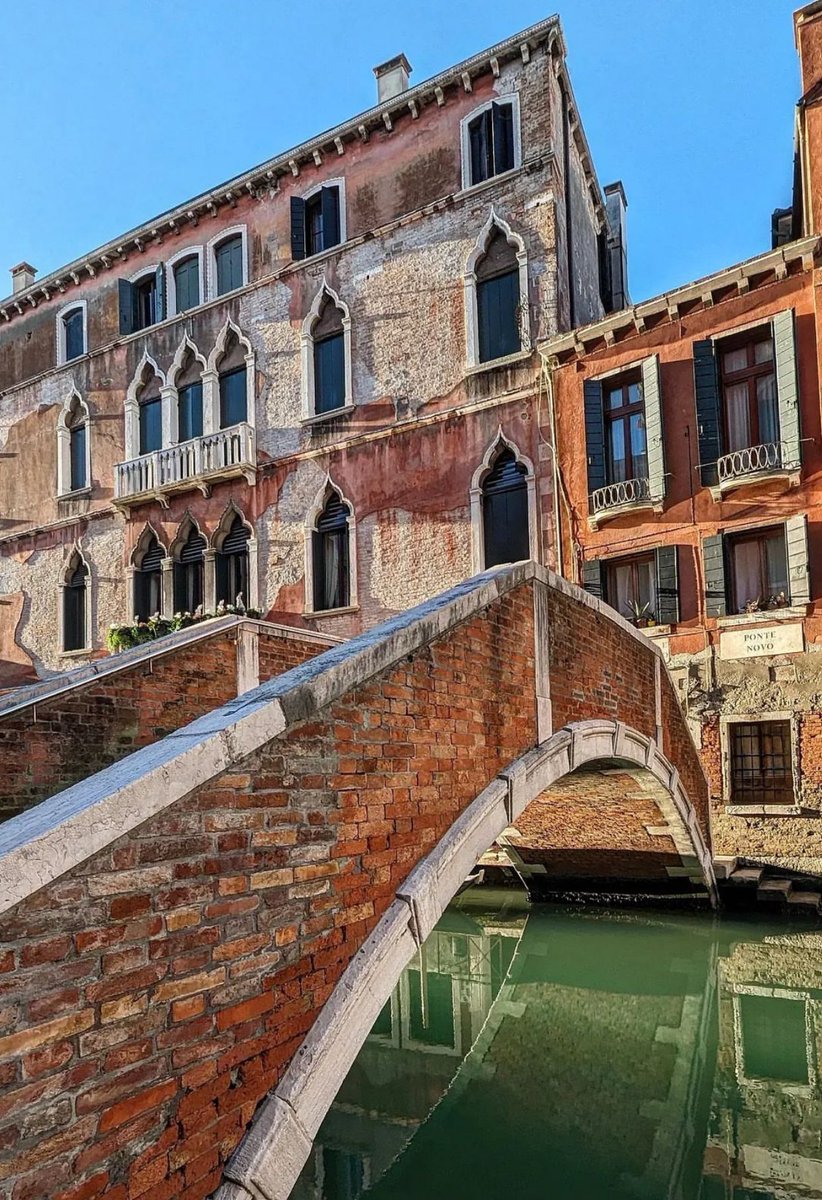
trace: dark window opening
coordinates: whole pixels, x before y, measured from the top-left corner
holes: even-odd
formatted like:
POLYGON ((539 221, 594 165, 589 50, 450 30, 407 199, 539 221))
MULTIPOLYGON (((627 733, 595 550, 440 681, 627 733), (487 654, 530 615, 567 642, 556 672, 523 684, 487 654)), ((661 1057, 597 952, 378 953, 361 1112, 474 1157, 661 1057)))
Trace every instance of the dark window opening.
POLYGON ((409 993, 409 1032, 412 1040, 426 1045, 454 1048, 456 1034, 453 1001, 453 981, 451 976, 429 971, 423 976, 418 970, 408 969, 407 974, 409 993), (427 993, 424 1003, 422 993, 423 984, 427 993))
POLYGON ((738 805, 794 804, 794 792, 790 736, 790 721, 762 722, 735 722, 729 725, 731 778, 731 803, 738 805))
POLYGON ((243 286, 243 257, 242 236, 238 234, 231 237, 220 243, 215 252, 217 285, 217 294, 221 295, 243 286))
POLYGON ((732 535, 727 538, 730 580, 731 613, 742 613, 767 607, 771 601, 774 607, 782 607, 790 601, 785 535, 784 527, 779 527, 732 535))
POLYGON ((774 344, 770 327, 766 327, 752 338, 749 334, 743 342, 732 338, 720 344, 719 352, 725 443, 728 453, 754 446, 779 443, 780 431, 774 355, 774 344))
POLYGON ((63 317, 65 344, 65 361, 73 360, 85 353, 84 334, 84 313, 82 308, 76 308, 63 317))
POLYGON ((205 538, 193 527, 174 564, 173 573, 174 611, 193 613, 203 604, 203 595, 205 538))
POLYGON ((500 452, 482 486, 482 507, 485 568, 530 558, 526 469, 516 458, 512 450, 506 448, 500 452))
POLYGON ((220 428, 226 428, 247 421, 247 375, 245 366, 240 366, 220 376, 220 428))
POLYGON ((199 259, 197 255, 193 255, 176 264, 174 268, 174 273, 176 304, 176 312, 182 312, 197 307, 200 303, 199 259))
POLYGON ((162 448, 162 402, 159 396, 141 401, 139 405, 139 452, 141 456, 158 450, 162 448))
POLYGON ((158 319, 158 307, 157 303, 158 293, 156 276, 152 275, 135 284, 133 288, 134 306, 134 331, 149 327, 156 323, 158 319))
POLYGON ((739 1005, 744 1074, 749 1079, 757 1078, 804 1084, 809 1082, 805 1000, 798 999, 744 994, 738 997, 739 1005))
POLYGON ((629 379, 605 389, 605 418, 607 483, 617 483, 635 479, 648 480, 648 464, 646 426, 642 386, 639 379, 629 379))
POLYGON ((71 492, 87 487, 86 450, 87 430, 85 424, 79 423, 71 428, 69 433, 70 463, 70 477, 69 484, 71 492))
POLYGON ((249 559, 248 544, 250 532, 241 517, 237 515, 216 556, 216 601, 232 605, 240 604, 247 609, 249 603, 249 559))
POLYGON ((357 1200, 363 1194, 365 1187, 364 1161, 361 1155, 329 1146, 324 1146, 322 1152, 323 1175, 322 1192, 322 1200, 357 1200))
POLYGON ((202 436, 203 432, 203 390, 201 381, 195 381, 180 389, 178 396, 178 441, 183 442, 202 436))
POLYGON ((501 230, 495 229, 476 271, 477 292, 478 349, 480 362, 485 362, 517 352, 523 347, 520 327, 521 305, 519 266, 515 251, 501 230))
POLYGON ((514 145, 513 105, 495 102, 470 122, 468 127, 470 156, 470 184, 474 185, 513 168, 515 164, 514 145))
POLYGON ((145 621, 162 611, 162 563, 166 553, 155 537, 144 552, 139 566, 134 572, 134 612, 140 621, 145 621))
POLYGON ((65 651, 84 649, 86 645, 86 615, 88 567, 80 560, 69 577, 63 591, 63 645, 65 651))
POLYGON ((349 545, 349 509, 335 492, 329 498, 313 532, 313 602, 315 612, 348 607, 350 602, 349 545))
POLYGON ((307 199, 291 197, 291 230, 292 258, 299 259, 317 254, 340 243, 342 226, 340 208, 341 199, 339 186, 325 186, 307 199))
POLYGON ((340 333, 323 339, 314 343, 314 400, 316 413, 325 413, 344 406, 346 398, 345 376, 344 335, 340 333))
POLYGON ((607 602, 621 615, 631 620, 657 619, 656 557, 651 554, 605 562, 605 589, 607 602))

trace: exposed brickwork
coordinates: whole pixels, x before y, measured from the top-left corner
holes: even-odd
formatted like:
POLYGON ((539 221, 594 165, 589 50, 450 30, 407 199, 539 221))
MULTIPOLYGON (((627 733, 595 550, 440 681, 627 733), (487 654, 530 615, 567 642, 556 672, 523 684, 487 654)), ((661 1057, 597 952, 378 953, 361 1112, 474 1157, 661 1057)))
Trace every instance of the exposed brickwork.
POLYGON ((276 740, 209 786, 147 822, 0 919, 4 950, 0 968, 0 1195, 5 1200, 115 1196, 120 1200, 201 1200, 217 1186, 222 1166, 253 1115, 257 1102, 276 1082, 343 970, 412 866, 496 773, 536 741, 532 590, 528 584, 276 740))
MULTIPOLYGON (((237 696, 237 661, 236 628, 177 648, 0 718, 0 766, 4 779, 0 810, 0 821, 14 815, 174 731, 237 696)), ((325 648, 321 642, 300 640, 298 630, 289 638, 262 631, 259 638, 261 682, 298 665, 325 648)))

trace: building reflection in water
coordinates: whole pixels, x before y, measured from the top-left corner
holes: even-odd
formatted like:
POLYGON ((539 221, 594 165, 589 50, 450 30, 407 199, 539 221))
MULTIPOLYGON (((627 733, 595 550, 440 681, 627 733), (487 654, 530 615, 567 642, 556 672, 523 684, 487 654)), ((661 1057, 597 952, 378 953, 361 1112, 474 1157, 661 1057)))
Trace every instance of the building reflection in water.
POLYGON ((489 911, 487 896, 468 894, 458 901, 405 972, 339 1092, 293 1194, 294 1200, 353 1200, 366 1193, 375 1200, 437 1199, 562 1200, 784 1200, 822 1198, 822 1098, 816 1073, 822 1011, 822 934, 793 927, 713 921, 710 917, 519 910, 504 892, 489 911))

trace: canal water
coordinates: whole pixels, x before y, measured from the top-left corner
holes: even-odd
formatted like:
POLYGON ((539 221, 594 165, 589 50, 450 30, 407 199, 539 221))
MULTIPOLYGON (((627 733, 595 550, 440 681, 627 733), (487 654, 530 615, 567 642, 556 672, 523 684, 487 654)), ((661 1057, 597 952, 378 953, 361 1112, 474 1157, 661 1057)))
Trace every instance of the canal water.
POLYGON ((814 925, 661 913, 531 909, 514 892, 489 893, 481 889, 458 898, 404 974, 342 1085, 291 1200, 606 1200, 784 1200, 822 1198, 822 1092, 817 1074, 822 1033, 822 934, 814 925))

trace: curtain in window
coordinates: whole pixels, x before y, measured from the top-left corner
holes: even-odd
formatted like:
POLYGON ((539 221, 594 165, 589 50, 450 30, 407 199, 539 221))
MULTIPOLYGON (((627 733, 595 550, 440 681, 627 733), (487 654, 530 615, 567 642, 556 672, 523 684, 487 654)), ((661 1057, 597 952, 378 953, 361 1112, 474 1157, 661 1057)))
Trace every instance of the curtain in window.
POLYGON ((747 383, 725 386, 725 397, 729 442, 729 452, 744 449, 751 445, 751 433, 747 383))
POLYGON ((336 493, 329 498, 313 534, 313 573, 314 609, 318 611, 347 607, 350 602, 349 529, 348 523, 349 510, 336 493))
POLYGON ((341 560, 341 554, 340 535, 335 532, 324 534, 323 539, 324 573, 325 571, 324 587, 326 602, 326 607, 330 609, 342 607, 340 570, 341 560))
POLYGON ((779 417, 775 375, 768 375, 758 379, 756 383, 760 444, 776 443, 779 439, 779 417))
POLYGON ((784 536, 769 537, 765 544, 765 550, 768 597, 784 592, 789 597, 789 592, 786 547, 784 536))
POLYGON ((737 543, 733 548, 734 593, 738 610, 743 611, 746 605, 752 601, 767 599, 764 593, 768 590, 762 578, 760 543, 755 541, 737 543))

